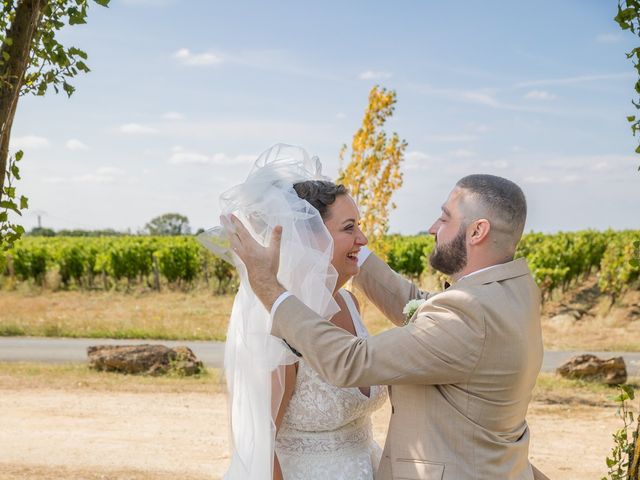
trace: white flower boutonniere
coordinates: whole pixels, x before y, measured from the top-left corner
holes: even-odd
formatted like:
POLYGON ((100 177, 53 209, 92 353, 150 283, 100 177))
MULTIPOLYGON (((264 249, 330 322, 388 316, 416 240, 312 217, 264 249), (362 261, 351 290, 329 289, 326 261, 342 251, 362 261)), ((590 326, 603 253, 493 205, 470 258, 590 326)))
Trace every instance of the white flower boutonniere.
POLYGON ((413 299, 408 302, 403 309, 403 314, 405 315, 405 319, 404 324, 406 325, 410 320, 413 316, 417 310, 426 300, 422 299, 413 299))

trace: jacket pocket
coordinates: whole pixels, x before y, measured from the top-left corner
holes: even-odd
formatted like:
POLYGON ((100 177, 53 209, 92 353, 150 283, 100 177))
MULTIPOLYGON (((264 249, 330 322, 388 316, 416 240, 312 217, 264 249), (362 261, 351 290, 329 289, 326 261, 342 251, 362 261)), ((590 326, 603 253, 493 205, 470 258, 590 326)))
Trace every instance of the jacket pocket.
POLYGON ((414 459, 400 459, 395 460, 392 465, 393 479, 396 480, 442 480, 444 473, 445 465, 446 464, 414 459))

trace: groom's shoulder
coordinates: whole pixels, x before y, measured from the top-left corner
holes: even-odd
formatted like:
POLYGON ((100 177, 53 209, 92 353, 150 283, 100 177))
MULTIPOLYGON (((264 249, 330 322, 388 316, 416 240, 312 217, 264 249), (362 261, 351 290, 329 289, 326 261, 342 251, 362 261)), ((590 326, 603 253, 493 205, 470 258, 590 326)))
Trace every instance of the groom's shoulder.
POLYGON ((476 289, 467 287, 459 288, 452 286, 445 290, 438 292, 430 293, 426 300, 426 307, 437 310, 447 310, 470 316, 474 316, 481 314, 482 308, 479 298, 480 293, 476 289))

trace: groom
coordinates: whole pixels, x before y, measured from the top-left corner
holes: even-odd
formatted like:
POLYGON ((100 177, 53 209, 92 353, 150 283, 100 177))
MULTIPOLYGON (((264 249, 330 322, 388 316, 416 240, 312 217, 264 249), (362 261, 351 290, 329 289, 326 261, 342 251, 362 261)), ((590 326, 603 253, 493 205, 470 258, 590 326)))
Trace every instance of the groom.
POLYGON ((321 318, 277 282, 281 228, 275 228, 270 247, 261 247, 233 216, 236 231, 231 237, 232 246, 246 265, 252 289, 273 316, 272 334, 286 340, 327 382, 343 387, 391 385, 392 416, 377 479, 499 480, 497 479, 546 479, 528 461, 529 431, 525 417, 543 355, 540 321, 540 294, 524 259, 512 259, 525 225, 526 203, 522 190, 510 180, 490 175, 470 175, 458 181, 442 208, 442 213, 429 230, 437 242, 429 261, 433 267, 453 278, 453 285, 441 293, 423 293, 371 253, 360 251, 361 271, 353 282, 397 327, 367 339, 357 338, 321 318), (402 312, 404 305, 414 297, 426 300, 407 323, 402 312))

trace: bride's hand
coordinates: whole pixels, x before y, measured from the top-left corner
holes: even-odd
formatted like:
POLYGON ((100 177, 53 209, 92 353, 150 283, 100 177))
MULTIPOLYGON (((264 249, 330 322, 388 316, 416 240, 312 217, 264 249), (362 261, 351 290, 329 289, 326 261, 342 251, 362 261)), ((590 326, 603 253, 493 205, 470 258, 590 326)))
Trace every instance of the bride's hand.
POLYGON ((277 298, 285 289, 277 282, 277 274, 279 266, 280 248, 282 232, 282 226, 277 226, 273 229, 269 245, 265 248, 257 242, 237 217, 231 214, 228 218, 221 217, 221 221, 227 232, 233 250, 246 266, 251 288, 269 311, 277 298))

